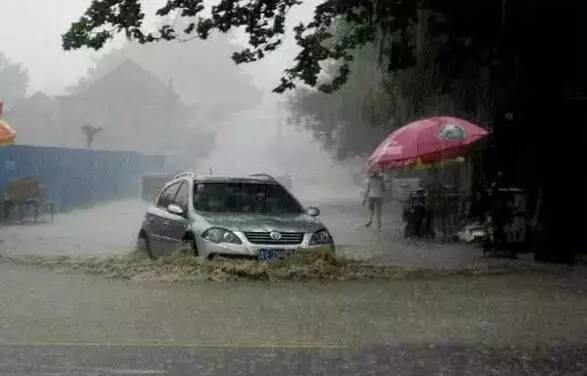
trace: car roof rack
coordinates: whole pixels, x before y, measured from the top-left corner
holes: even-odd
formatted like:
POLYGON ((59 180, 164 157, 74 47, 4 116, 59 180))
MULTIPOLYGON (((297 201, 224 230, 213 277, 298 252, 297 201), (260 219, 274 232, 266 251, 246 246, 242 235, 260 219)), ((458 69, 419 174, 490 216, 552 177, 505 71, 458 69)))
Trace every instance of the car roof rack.
POLYGON ((263 173, 260 173, 256 174, 252 174, 251 177, 264 179, 269 180, 274 182, 278 182, 275 178, 268 174, 263 173))
POLYGON ((196 174, 195 173, 186 171, 187 172, 182 172, 175 175, 173 179, 177 179, 183 177, 190 177, 195 178, 196 174))

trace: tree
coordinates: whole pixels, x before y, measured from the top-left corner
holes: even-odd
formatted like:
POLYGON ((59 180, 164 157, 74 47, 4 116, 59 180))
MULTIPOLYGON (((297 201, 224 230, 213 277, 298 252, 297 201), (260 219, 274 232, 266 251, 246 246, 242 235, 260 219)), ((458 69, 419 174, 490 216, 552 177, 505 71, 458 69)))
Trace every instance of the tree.
MULTIPOLYGON (((289 109, 292 116, 289 123, 302 126, 312 132, 315 138, 321 142, 324 147, 334 152, 335 156, 341 159, 357 156, 367 156, 388 132, 393 128, 392 104, 393 100, 384 87, 378 69, 377 49, 372 44, 355 52, 356 69, 351 72, 347 84, 335 92, 327 94, 315 89, 299 87, 288 98, 289 109)), ((336 75, 336 66, 328 66, 326 70, 326 76, 336 75)))
POLYGON ((17 101, 25 96, 29 79, 27 70, 19 64, 11 62, 4 54, 0 53, 0 100, 5 101, 9 107, 17 101))
POLYGON ((89 125, 85 125, 81 127, 81 128, 83 132, 86 137, 86 148, 91 149, 94 140, 97 134, 98 134, 103 131, 103 127, 96 127, 89 125))
MULTIPOLYGON (((281 83, 274 91, 281 92, 294 88, 298 81, 326 92, 331 92, 341 87, 348 79, 355 50, 370 43, 378 42, 382 45, 381 52, 389 56, 387 63, 389 69, 396 70, 415 65, 414 46, 408 32, 423 9, 434 10, 442 16, 428 19, 434 32, 447 36, 445 58, 478 54, 485 46, 490 48, 501 35, 499 21, 503 8, 499 1, 487 0, 476 2, 465 0, 426 0, 414 1, 392 0, 323 0, 316 8, 313 20, 307 23, 301 23, 294 28, 296 40, 301 49, 293 66, 285 71, 281 83), (325 63, 337 62, 337 72, 328 83, 320 82, 319 78, 325 63), (341 19, 347 25, 337 39, 332 26, 341 19)), ((249 47, 233 54, 234 61, 239 63, 258 61, 279 47, 286 29, 286 15, 290 9, 301 4, 304 0, 256 0, 244 3, 232 0, 217 0, 217 5, 208 7, 203 0, 169 0, 155 14, 164 19, 157 31, 143 31, 144 14, 142 0, 94 0, 86 12, 63 36, 63 47, 67 50, 85 47, 100 49, 118 33, 124 33, 129 38, 143 44, 159 41, 179 40, 184 41, 196 38, 207 39, 213 30, 225 33, 233 29, 243 29, 248 37, 249 47), (178 28, 175 21, 165 21, 172 15, 185 21, 178 28)), ((457 69, 459 62, 457 58, 454 65, 457 69)), ((488 56, 478 56, 486 61, 488 56)))
MULTIPOLYGON (((379 38, 379 43, 369 43, 353 53, 354 67, 345 86, 333 93, 326 95, 318 91, 298 88, 290 98, 290 108, 295 115, 294 122, 309 125, 317 137, 328 147, 338 146, 337 155, 342 158, 370 154, 385 135, 394 129, 415 119, 433 114, 449 113, 483 123, 487 121, 491 101, 488 95, 489 83, 487 79, 487 67, 468 64, 459 77, 447 76, 447 61, 441 58, 444 46, 443 38, 431 34, 428 21, 439 14, 428 11, 420 11, 418 20, 408 28, 404 40, 413 47, 415 63, 411 66, 396 70, 389 70, 387 65, 389 58, 385 51, 387 42, 384 37, 379 38)), ((334 39, 343 38, 348 27, 344 21, 338 19, 333 26, 334 39)), ((328 65, 325 76, 332 77, 337 73, 328 65)))
MULTIPOLYGON (((243 3, 232 0, 219 0, 216 6, 206 7, 203 0, 168 0, 165 5, 156 11, 157 16, 164 18, 174 15, 185 20, 185 27, 177 28, 173 21, 163 22, 156 32, 143 31, 144 14, 142 0, 94 0, 86 12, 63 36, 63 47, 67 50, 85 47, 100 49, 118 33, 124 33, 127 37, 142 44, 160 41, 178 40, 184 41, 196 38, 207 39, 214 30, 225 33, 234 28, 243 29, 248 36, 249 47, 233 54, 233 60, 238 63, 258 61, 279 47, 286 29, 286 15, 291 8, 301 4, 303 0, 259 0, 243 3)), ((405 28, 416 15, 417 2, 395 1, 349 0, 345 1, 325 0, 316 9, 314 20, 307 24, 300 24, 295 29, 296 39, 302 50, 296 58, 296 64, 285 72, 282 82, 274 91, 281 92, 293 88, 298 80, 327 92, 340 87, 348 78, 350 63, 353 59, 352 51, 358 47, 374 41, 379 30, 391 32, 405 28), (330 83, 319 84, 318 77, 322 70, 321 63, 335 60, 341 64, 337 74, 330 83), (341 17, 353 25, 341 40, 333 42, 330 27, 336 19, 341 17)), ((393 61, 398 67, 409 61, 403 55, 393 61)))
MULTIPOLYGON (((381 44, 381 53, 388 55, 387 66, 392 71, 415 65, 415 47, 408 31, 414 26, 423 10, 434 11, 434 16, 427 19, 431 33, 442 36, 444 49, 441 58, 448 62, 446 75, 457 74, 463 69, 462 62, 474 58, 477 64, 511 64, 506 61, 516 40, 507 40, 507 36, 521 37, 523 30, 516 25, 516 21, 532 22, 543 9, 553 9, 556 15, 564 16, 572 13, 577 4, 543 5, 535 0, 513 1, 484 0, 473 2, 466 0, 423 0, 415 1, 393 0, 323 0, 316 8, 313 21, 305 24, 301 23, 294 29, 297 42, 301 49, 293 66, 285 71, 281 83, 275 90, 279 92, 294 88, 298 81, 326 92, 340 88, 348 79, 354 50, 376 41, 381 44), (321 83, 319 77, 326 62, 338 62, 338 71, 329 83, 321 83), (335 38, 332 25, 342 19, 348 26, 341 37, 335 38)), ((155 14, 163 19, 157 31, 143 31, 144 14, 142 0, 93 0, 87 11, 63 36, 63 47, 68 50, 84 47, 100 49, 118 33, 124 33, 130 39, 142 44, 173 40, 185 41, 197 38, 207 39, 213 31, 228 32, 235 28, 243 28, 248 37, 249 47, 233 54, 234 61, 240 63, 257 61, 278 48, 286 31, 286 15, 290 9, 301 4, 304 0, 255 0, 244 3, 232 0, 218 0, 215 6, 206 6, 204 0, 168 0, 155 14), (176 21, 166 21, 172 14, 183 21, 178 28, 176 21)))

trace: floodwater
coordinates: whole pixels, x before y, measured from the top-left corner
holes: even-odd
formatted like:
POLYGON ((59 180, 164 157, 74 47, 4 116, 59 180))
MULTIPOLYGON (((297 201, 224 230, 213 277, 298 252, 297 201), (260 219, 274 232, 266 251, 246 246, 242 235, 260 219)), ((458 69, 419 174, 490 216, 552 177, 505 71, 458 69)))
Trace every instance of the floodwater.
POLYGON ((354 197, 327 199, 306 194, 303 202, 320 205, 323 221, 329 226, 338 244, 339 258, 272 271, 252 260, 246 266, 223 260, 204 261, 184 256, 153 261, 129 254, 147 204, 138 200, 116 201, 57 215, 53 223, 11 225, 1 227, 0 264, 0 375, 15 375, 182 375, 195 372, 202 375, 251 375, 264 374, 321 375, 426 375, 449 374, 476 375, 583 375, 587 363, 586 278, 585 267, 532 269, 489 275, 476 274, 476 268, 490 267, 494 261, 482 258, 479 248, 452 244, 410 243, 402 240, 398 206, 387 204, 382 234, 364 227, 366 211, 354 197), (453 274, 411 274, 391 265, 453 270, 453 274), (6 262, 21 257, 24 262, 6 262), (363 275, 362 264, 371 275, 363 275))
POLYGON ((148 205, 138 200, 127 200, 110 202, 72 211, 67 213, 57 213, 53 222, 36 224, 30 223, 1 226, 0 249, 5 252, 24 254, 89 256, 122 254, 132 248, 145 211, 148 205))
POLYGON ((585 367, 587 298, 585 274, 567 270, 557 273, 389 281, 319 283, 268 283, 263 282, 189 283, 133 282, 75 273, 57 273, 0 262, 0 357, 0 375, 182 375, 186 374, 219 375, 291 374, 300 375, 427 375, 450 374, 475 375, 583 375, 585 367))
MULTIPOLYGON (((385 208, 383 229, 381 233, 364 227, 367 216, 367 209, 361 205, 357 191, 355 196, 328 198, 321 194, 307 190, 299 194, 304 204, 318 206, 322 211, 321 219, 332 233, 338 247, 337 254, 348 258, 366 260, 380 264, 437 269, 455 269, 483 267, 495 261, 482 257, 481 250, 477 247, 460 244, 442 244, 406 241, 402 237, 402 224, 399 205, 395 203, 389 203, 385 208)), ((134 249, 137 234, 148 203, 135 199, 107 203, 66 213, 58 213, 52 223, 29 224, 21 224, 2 226, 0 238, 0 254, 54 256, 110 256, 123 255, 134 249)))

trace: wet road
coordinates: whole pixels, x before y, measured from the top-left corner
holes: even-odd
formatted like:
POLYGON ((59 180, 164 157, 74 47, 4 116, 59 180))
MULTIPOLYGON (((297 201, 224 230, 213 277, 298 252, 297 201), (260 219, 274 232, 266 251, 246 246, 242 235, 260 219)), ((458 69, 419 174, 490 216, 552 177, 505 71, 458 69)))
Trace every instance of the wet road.
POLYGON ((550 375, 572 376, 585 374, 587 346, 561 347, 549 350, 525 350, 506 348, 442 346, 423 345, 415 346, 372 346, 354 350, 232 347, 188 347, 63 345, 59 346, 0 346, 0 370, 3 376, 43 376, 47 375, 62 376, 80 375, 87 376, 162 375, 213 375, 226 376, 249 375, 294 375, 298 376, 329 375, 349 376, 362 375, 472 375, 476 376, 493 375, 550 375))
POLYGON ((58 273, 10 264, 0 265, 0 375, 240 375, 276 374, 291 375, 433 375, 437 374, 488 375, 584 375, 587 347, 587 277, 582 269, 539 274, 417 280, 331 283, 165 283, 124 281, 73 273, 58 273))

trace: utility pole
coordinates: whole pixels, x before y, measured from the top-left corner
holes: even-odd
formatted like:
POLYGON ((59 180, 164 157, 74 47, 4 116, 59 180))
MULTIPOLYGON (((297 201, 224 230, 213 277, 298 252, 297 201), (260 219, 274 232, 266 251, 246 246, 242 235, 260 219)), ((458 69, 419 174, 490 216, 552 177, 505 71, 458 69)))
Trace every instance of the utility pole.
MULTIPOLYGON (((277 140, 277 144, 279 149, 277 150, 283 150, 283 110, 281 104, 279 104, 278 111, 278 119, 277 140)), ((283 159, 281 156, 282 162, 283 162, 284 157, 283 159)))

